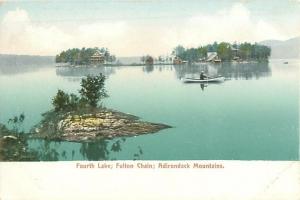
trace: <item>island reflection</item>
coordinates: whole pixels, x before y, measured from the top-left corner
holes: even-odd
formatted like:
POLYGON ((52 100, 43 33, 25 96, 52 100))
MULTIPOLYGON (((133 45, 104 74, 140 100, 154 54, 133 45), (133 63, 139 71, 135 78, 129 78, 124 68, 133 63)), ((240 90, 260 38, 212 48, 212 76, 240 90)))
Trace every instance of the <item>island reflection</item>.
POLYGON ((254 79, 258 79, 262 77, 267 77, 272 75, 270 66, 269 68, 269 63, 265 62, 259 63, 237 63, 223 62, 225 63, 215 64, 207 64, 207 63, 192 65, 175 65, 174 67, 176 74, 177 78, 180 79, 187 76, 194 77, 198 77, 203 70, 205 74, 207 74, 211 76, 215 76, 219 75, 224 77, 226 78, 243 79, 247 79, 245 80, 256 78, 254 79))
MULTIPOLYGON (((34 151, 35 159, 33 160, 42 161, 48 161, 71 160, 79 160, 77 159, 79 156, 80 160, 89 160, 93 161, 110 160, 117 160, 118 153, 121 153, 126 142, 126 138, 117 138, 119 139, 109 140, 103 139, 90 142, 74 143, 78 148, 65 149, 60 151, 67 142, 56 142, 38 139, 34 139, 29 141, 29 146, 35 146, 35 148, 30 150, 34 151)), ((142 159, 143 151, 139 145, 136 150, 131 154, 132 160, 138 160, 142 159)))

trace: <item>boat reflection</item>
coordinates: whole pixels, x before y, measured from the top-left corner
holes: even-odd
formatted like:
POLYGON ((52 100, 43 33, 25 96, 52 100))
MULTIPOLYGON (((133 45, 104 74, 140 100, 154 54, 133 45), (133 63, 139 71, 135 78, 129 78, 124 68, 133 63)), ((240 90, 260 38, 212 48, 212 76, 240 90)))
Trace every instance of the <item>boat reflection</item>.
POLYGON ((207 84, 201 83, 200 86, 202 91, 204 91, 204 87, 207 87, 209 85, 207 84))

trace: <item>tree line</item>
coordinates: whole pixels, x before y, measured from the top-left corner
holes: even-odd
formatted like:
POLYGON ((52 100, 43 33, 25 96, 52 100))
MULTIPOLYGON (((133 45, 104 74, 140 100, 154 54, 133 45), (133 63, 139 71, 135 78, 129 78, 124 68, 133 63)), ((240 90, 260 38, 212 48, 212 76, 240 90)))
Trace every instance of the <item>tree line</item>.
POLYGON ((253 44, 246 42, 238 44, 234 43, 234 44, 223 42, 219 43, 215 42, 213 44, 209 44, 204 46, 200 46, 196 48, 185 48, 180 45, 174 48, 172 55, 176 56, 183 60, 190 62, 196 62, 202 59, 206 59, 209 52, 216 52, 219 58, 223 61, 229 61, 235 59, 246 60, 250 60, 267 61, 271 53, 271 49, 269 47, 255 43, 253 44))
POLYGON ((116 57, 115 55, 111 55, 108 49, 106 48, 97 48, 99 47, 91 48, 87 48, 83 47, 82 49, 76 48, 69 49, 61 52, 60 54, 56 55, 55 61, 57 62, 55 63, 69 63, 73 65, 86 65, 91 64, 91 63, 90 59, 93 54, 98 51, 104 55, 104 60, 107 62, 114 62, 116 61, 116 57))

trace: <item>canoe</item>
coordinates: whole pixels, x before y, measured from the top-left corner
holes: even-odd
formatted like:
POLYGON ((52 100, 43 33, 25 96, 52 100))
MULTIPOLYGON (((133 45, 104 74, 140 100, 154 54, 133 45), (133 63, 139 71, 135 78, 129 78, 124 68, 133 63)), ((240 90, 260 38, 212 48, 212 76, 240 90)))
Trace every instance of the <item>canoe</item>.
POLYGON ((207 82, 213 83, 217 83, 224 82, 225 80, 225 78, 221 76, 219 77, 214 77, 202 80, 198 78, 185 78, 182 80, 186 83, 209 83, 207 82))

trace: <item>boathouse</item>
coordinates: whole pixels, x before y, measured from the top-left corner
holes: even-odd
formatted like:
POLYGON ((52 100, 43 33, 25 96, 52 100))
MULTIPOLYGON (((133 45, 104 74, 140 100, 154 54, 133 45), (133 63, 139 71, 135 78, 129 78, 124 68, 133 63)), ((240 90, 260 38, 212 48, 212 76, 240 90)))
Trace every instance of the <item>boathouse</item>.
POLYGON ((217 52, 209 52, 207 53, 207 57, 206 61, 209 62, 220 62, 221 61, 218 56, 217 52))

